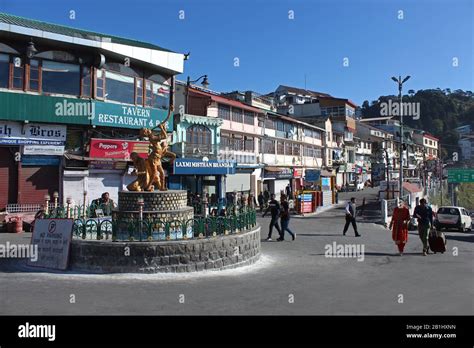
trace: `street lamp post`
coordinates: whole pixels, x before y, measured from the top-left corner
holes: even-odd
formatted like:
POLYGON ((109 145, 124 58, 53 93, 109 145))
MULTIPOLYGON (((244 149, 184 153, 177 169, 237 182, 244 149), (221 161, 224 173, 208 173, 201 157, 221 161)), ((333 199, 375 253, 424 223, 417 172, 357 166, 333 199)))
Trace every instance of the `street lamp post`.
POLYGON ((400 126, 400 156, 399 160, 400 164, 399 181, 399 199, 402 195, 403 185, 403 142, 404 138, 403 119, 403 115, 402 92, 403 84, 411 77, 407 76, 403 79, 399 74, 398 80, 396 77, 392 77, 392 80, 398 84, 399 96, 399 104, 400 126))
POLYGON ((203 87, 207 89, 209 85, 208 79, 207 75, 203 75, 201 76, 195 80, 190 80, 190 79, 189 75, 187 78, 186 89, 186 103, 185 110, 187 114, 188 112, 189 93, 189 91, 191 84, 191 83, 195 83, 199 81, 201 79, 203 79, 202 83, 201 83, 203 87))

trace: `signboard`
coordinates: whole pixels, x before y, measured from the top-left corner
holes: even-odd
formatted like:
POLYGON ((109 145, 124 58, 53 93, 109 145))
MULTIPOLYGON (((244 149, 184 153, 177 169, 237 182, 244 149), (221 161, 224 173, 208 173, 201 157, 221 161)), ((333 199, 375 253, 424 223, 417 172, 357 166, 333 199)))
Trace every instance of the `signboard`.
POLYGON ((218 160, 211 160, 205 161, 194 159, 185 159, 181 158, 174 161, 174 174, 183 175, 220 175, 235 174, 236 170, 236 161, 218 160))
POLYGON ((321 173, 321 171, 319 170, 306 169, 305 172, 305 181, 312 182, 314 182, 319 181, 321 173))
POLYGON ((36 262, 28 261, 28 265, 32 266, 63 270, 67 270, 70 245, 72 237, 73 221, 72 219, 37 219, 35 223, 34 230, 32 236, 31 244, 37 246, 38 250, 38 258, 36 262))
MULTIPOLYGON (((153 128, 159 126, 161 122, 165 120, 168 114, 168 110, 148 108, 137 106, 102 102, 98 101, 94 101, 94 115, 92 118, 92 124, 95 125, 125 128, 133 128, 137 129, 144 128, 153 128)), ((167 128, 169 131, 173 131, 173 115, 171 115, 167 123, 167 128)))
POLYGON ((0 121, 0 145, 48 145, 61 146, 65 144, 66 136, 66 125, 35 124, 33 123, 24 124, 5 121, 0 121))
POLYGON ((304 213, 311 213, 312 211, 312 194, 308 193, 309 194, 302 194, 301 197, 301 212, 304 213))
POLYGON ((323 177, 322 179, 321 177, 321 182, 322 190, 325 191, 330 191, 331 189, 331 178, 323 177))
POLYGON ((29 155, 25 155, 21 157, 21 161, 22 165, 27 166, 58 166, 60 163, 60 158, 57 156, 39 156, 29 155))
POLYGON ((45 155, 62 156, 64 153, 64 146, 52 145, 25 145, 23 149, 23 154, 28 155, 45 155))
POLYGON ((279 170, 277 171, 270 171, 266 169, 265 170, 264 174, 265 178, 285 179, 291 179, 293 176, 292 169, 290 168, 279 168, 279 170))
POLYGON ((112 159, 120 159, 129 160, 131 152, 137 152, 139 156, 146 159, 148 156, 149 142, 145 141, 134 141, 111 139, 98 139, 92 138, 90 145, 90 157, 95 158, 101 159, 105 158, 112 159))
POLYGON ((474 183, 474 168, 468 168, 466 169, 448 169, 448 183, 474 183))
POLYGON ((303 177, 303 169, 301 168, 294 168, 293 171, 293 177, 295 178, 299 178, 303 177))

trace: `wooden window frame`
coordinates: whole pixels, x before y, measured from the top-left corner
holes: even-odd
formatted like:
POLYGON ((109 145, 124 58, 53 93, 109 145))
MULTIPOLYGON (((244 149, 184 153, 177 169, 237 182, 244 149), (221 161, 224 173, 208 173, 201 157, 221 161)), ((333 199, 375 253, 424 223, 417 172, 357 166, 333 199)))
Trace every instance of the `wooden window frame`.
POLYGON ((10 78, 9 85, 9 89, 14 90, 21 91, 25 91, 26 89, 26 75, 25 77, 26 69, 26 63, 24 63, 24 58, 20 56, 16 55, 10 55, 10 73, 9 80, 10 78), (14 68, 15 70, 14 61, 15 57, 17 57, 21 59, 23 64, 22 69, 22 86, 23 87, 19 88, 14 87, 14 68))
POLYGON ((94 99, 100 100, 104 100, 105 102, 106 86, 106 70, 102 68, 103 69, 101 69, 94 67, 94 99), (99 97, 97 94, 98 87, 97 82, 99 78, 98 77, 98 71, 102 71, 103 75, 100 79, 102 79, 103 83, 102 89, 103 95, 102 97, 99 97))
POLYGON ((81 64, 80 65, 80 93, 79 97, 84 98, 92 98, 94 97, 93 93, 94 77, 94 69, 92 66, 88 66, 81 64), (84 78, 83 73, 85 68, 88 68, 90 71, 90 80, 89 95, 85 95, 83 92, 83 88, 84 84, 83 82, 84 78))

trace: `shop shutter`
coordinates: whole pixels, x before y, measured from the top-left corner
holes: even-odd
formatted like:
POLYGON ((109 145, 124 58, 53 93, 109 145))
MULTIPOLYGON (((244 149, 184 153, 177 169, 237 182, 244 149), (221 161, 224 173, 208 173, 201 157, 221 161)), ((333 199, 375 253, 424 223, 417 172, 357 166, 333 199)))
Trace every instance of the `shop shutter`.
POLYGON ((250 191, 250 185, 251 175, 249 174, 243 174, 242 173, 238 174, 228 175, 226 178, 226 192, 233 192, 234 190, 238 192, 245 191, 250 191))
POLYGON ((64 181, 63 188, 63 200, 65 205, 67 201, 67 198, 71 198, 74 206, 78 206, 83 204, 84 182, 85 178, 80 176, 64 176, 63 183, 64 181))
POLYGON ((108 192, 111 199, 117 204, 118 202, 118 194, 119 190, 122 190, 122 175, 119 173, 95 173, 93 174, 89 174, 88 183, 88 201, 91 202, 92 200, 100 198, 102 193, 108 192))
POLYGON ((20 204, 40 204, 44 203, 44 196, 49 193, 51 200, 55 191, 59 192, 59 166, 23 166, 19 177, 21 190, 20 193, 20 204))
POLYGON ((15 148, 0 147, 0 210, 4 209, 8 203, 17 203, 18 178, 17 171, 17 164, 14 159, 15 148))

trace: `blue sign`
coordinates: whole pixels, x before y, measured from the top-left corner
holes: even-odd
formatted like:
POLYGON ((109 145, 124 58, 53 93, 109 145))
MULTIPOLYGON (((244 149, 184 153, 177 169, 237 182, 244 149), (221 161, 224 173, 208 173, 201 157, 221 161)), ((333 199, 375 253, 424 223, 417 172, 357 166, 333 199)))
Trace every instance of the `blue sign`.
POLYGON ((314 182, 319 181, 321 173, 321 171, 320 170, 316 170, 306 169, 305 172, 305 179, 303 180, 310 182, 314 182))
POLYGON ((235 174, 236 170, 236 161, 220 160, 210 160, 206 161, 194 159, 181 158, 174 161, 174 174, 181 175, 222 175, 235 174))
POLYGON ((60 163, 60 157, 56 156, 45 156, 23 155, 21 159, 21 161, 22 165, 27 166, 58 166, 60 163))

